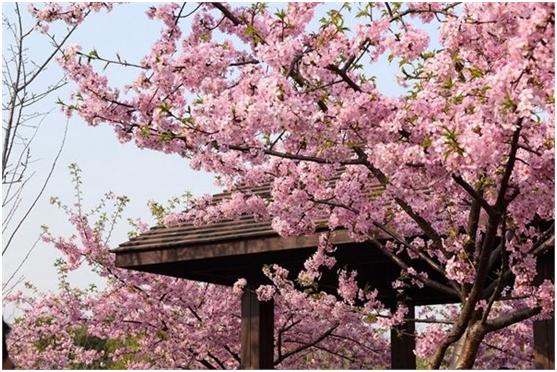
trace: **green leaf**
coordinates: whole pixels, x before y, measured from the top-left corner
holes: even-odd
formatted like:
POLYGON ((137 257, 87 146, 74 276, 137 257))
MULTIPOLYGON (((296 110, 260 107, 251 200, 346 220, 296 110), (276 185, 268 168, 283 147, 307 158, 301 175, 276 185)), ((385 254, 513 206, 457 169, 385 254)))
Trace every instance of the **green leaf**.
POLYGON ((450 89, 454 87, 454 83, 452 79, 447 79, 449 80, 444 81, 441 86, 445 89, 450 89))
POLYGON ((185 124, 194 125, 195 122, 193 117, 192 116, 189 116, 181 118, 181 122, 185 124))
POLYGON ((160 133, 159 137, 160 141, 164 143, 164 142, 168 142, 175 138, 174 134, 172 132, 168 131, 163 131, 165 132, 160 133))
POLYGON ((427 149, 433 144, 433 141, 431 137, 427 135, 426 135, 423 140, 421 144, 420 145, 422 148, 427 149))
POLYGON ((171 109, 171 106, 166 102, 162 102, 158 107, 162 112, 169 113, 171 109))
POLYGON ((281 9, 276 12, 275 11, 275 16, 281 20, 284 20, 286 17, 286 13, 284 9, 281 9))
POLYGON ((147 126, 142 126, 141 128, 140 126, 139 133, 140 135, 145 138, 149 137, 151 133, 150 128, 147 126))
POLYGON ((484 74, 482 70, 476 67, 473 67, 469 69, 470 73, 472 77, 472 79, 474 79, 478 78, 483 77, 484 74))
POLYGON ((434 57, 436 53, 432 51, 426 51, 422 53, 421 56, 424 60, 426 60, 434 57))
POLYGON ((255 44, 261 43, 262 41, 257 32, 257 31, 253 25, 254 24, 248 24, 245 29, 244 31, 245 35, 252 38, 255 44))
POLYGON ((377 316, 374 314, 370 314, 372 313, 368 314, 365 318, 365 322, 370 323, 375 323, 377 320, 377 316))
POLYGON ((210 36, 211 36, 209 32, 205 32, 201 34, 200 39, 202 42, 206 42, 210 41, 210 36))
POLYGON ((462 103, 464 99, 464 96, 461 94, 458 95, 452 98, 452 103, 456 105, 458 105, 462 103))
POLYGON ((464 149, 459 145, 458 138, 458 134, 453 130, 443 125, 443 135, 445 139, 445 144, 447 148, 445 154, 445 158, 449 156, 452 153, 456 153, 460 155, 464 155, 464 149))
POLYGON ((503 109, 506 111, 511 112, 515 111, 517 107, 511 96, 508 94, 507 94, 501 104, 503 109))

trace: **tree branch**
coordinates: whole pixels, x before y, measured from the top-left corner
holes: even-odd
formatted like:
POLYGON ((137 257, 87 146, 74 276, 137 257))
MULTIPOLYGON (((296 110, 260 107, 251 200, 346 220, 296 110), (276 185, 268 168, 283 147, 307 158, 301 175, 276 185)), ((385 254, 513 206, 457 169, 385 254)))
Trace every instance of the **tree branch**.
POLYGON ((537 307, 535 308, 530 308, 519 310, 513 313, 499 318, 491 321, 487 321, 485 326, 488 332, 496 331, 504 328, 527 319, 540 313, 542 308, 537 307))
POLYGON ((211 4, 216 8, 222 12, 224 16, 225 16, 236 26, 240 25, 242 22, 227 8, 221 3, 217 2, 212 2, 211 4))
POLYGON ((459 185, 479 203, 489 215, 493 213, 493 209, 491 205, 484 199, 482 195, 478 192, 468 183, 459 175, 452 174, 452 179, 459 185))
MULTIPOLYGON (((416 280, 420 281, 425 285, 451 296, 460 296, 453 288, 449 287, 431 279, 427 278, 422 278, 418 276, 411 276, 416 280)), ((382 246, 380 242, 374 241, 379 250, 388 257, 403 270, 408 270, 409 265, 405 263, 402 259, 393 253, 389 251, 382 246)))
POLYGON ((316 345, 327 337, 332 334, 333 331, 337 328, 338 328, 339 324, 336 324, 330 328, 325 332, 311 342, 303 345, 282 355, 282 359, 278 358, 274 361, 274 365, 276 365, 280 363, 285 359, 290 356, 312 347, 316 345))
POLYGON ((244 147, 236 145, 230 145, 229 148, 233 150, 245 152, 249 152, 253 149, 263 151, 267 155, 296 160, 313 162, 323 164, 332 164, 337 163, 343 165, 350 165, 361 164, 358 159, 351 159, 339 161, 334 159, 328 159, 311 156, 301 155, 289 153, 280 152, 272 150, 266 149, 261 149, 244 147))

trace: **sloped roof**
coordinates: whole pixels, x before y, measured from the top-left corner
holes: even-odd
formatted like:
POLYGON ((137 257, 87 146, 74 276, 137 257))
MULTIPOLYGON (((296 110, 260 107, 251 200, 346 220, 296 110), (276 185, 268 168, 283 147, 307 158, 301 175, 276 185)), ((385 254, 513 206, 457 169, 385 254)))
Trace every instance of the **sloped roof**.
MULTIPOLYGON (((321 231, 329 231, 325 220, 316 221, 318 227, 315 233, 302 236, 281 237, 271 228, 271 221, 256 221, 252 215, 245 215, 233 220, 224 220, 204 226, 195 227, 191 222, 172 227, 157 226, 122 244, 113 251, 116 255, 116 265, 124 268, 218 284, 231 285, 239 278, 247 279, 248 283, 259 284, 269 282, 262 272, 263 265, 278 264, 287 269, 294 275, 304 268, 304 262, 316 251, 321 231)), ((376 247, 377 241, 354 242, 346 230, 331 231, 330 242, 339 247, 334 255, 338 263, 332 270, 324 273, 320 280, 320 288, 331 293, 336 293, 338 282, 337 270, 341 268, 358 271, 358 278, 361 286, 368 284, 379 291, 379 298, 386 304, 396 302, 397 294, 390 284, 400 276, 400 269, 376 247)), ((423 288, 412 294, 417 304, 427 304, 453 302, 455 298, 434 291, 428 288, 423 288)), ((238 190, 270 199, 270 184, 255 188, 246 188, 238 190)), ((418 270, 429 272, 431 279, 439 275, 419 262, 415 262, 414 267, 418 270)), ((230 191, 213 195, 213 204, 231 196, 230 191)), ((380 186, 371 184, 370 191, 379 190, 380 186)), ((377 240, 386 240, 388 236, 377 236, 377 240)), ((335 183, 338 178, 330 181, 335 183)))
MULTIPOLYGON (((186 246, 230 241, 244 239, 254 239, 266 237, 276 237, 280 236, 272 229, 270 220, 258 221, 251 215, 243 215, 233 220, 223 220, 203 226, 196 226, 192 223, 183 223, 177 226, 168 227, 162 226, 156 226, 122 244, 114 250, 115 252, 138 251, 186 246)), ((271 199, 271 184, 267 184, 256 187, 242 187, 235 190, 267 199, 271 199)), ((213 195, 211 204, 215 205, 231 197, 232 192, 224 192, 213 195)), ((327 221, 323 219, 316 222, 318 232, 327 230, 327 221)), ((382 185, 370 185, 370 192, 382 190, 382 185)), ((340 174, 328 181, 329 186, 333 186, 339 179, 340 174)))
POLYGON ((252 215, 243 215, 239 219, 233 220, 224 220, 211 224, 199 227, 195 227, 192 223, 186 223, 173 227, 155 226, 148 231, 139 235, 120 245, 115 251, 140 250, 167 248, 186 245, 204 244, 239 239, 250 239, 273 235, 276 235, 269 221, 256 221, 252 215))

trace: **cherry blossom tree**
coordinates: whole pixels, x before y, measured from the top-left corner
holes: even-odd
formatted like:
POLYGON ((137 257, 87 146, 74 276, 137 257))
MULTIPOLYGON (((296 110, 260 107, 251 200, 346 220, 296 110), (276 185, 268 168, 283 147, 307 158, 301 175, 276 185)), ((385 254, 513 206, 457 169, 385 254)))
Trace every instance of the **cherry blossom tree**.
MULTIPOLYGON (((240 284, 233 289, 224 287, 120 269, 114 266, 114 258, 106 244, 115 224, 121 217, 127 198, 110 193, 89 213, 78 201, 72 209, 54 197, 52 202, 64 210, 75 229, 75 235, 68 238, 54 236, 46 229, 42 239, 53 244, 65 257, 57 262, 60 293, 25 295, 21 291, 10 295, 5 300, 17 302, 26 313, 15 322, 9 341, 11 353, 18 367, 33 369, 85 368, 230 369, 239 367, 240 331, 240 284), (83 264, 88 264, 109 283, 102 291, 94 287, 80 289, 71 285, 68 275, 83 264), (112 201, 112 210, 107 209, 112 201)), ((389 362, 388 341, 380 328, 374 327, 349 307, 337 302, 334 296, 315 296, 308 298, 293 292, 294 296, 285 296, 276 303, 276 349, 275 366, 282 368, 385 368, 389 362)), ((77 195, 81 195, 80 184, 82 183, 78 167, 72 164, 71 169, 77 195)), ((134 223, 140 229, 145 226, 139 222, 134 223)))
MULTIPOLYGON (((126 197, 107 193, 97 206, 88 211, 79 201, 81 179, 78 167, 72 164, 71 169, 78 201, 70 208, 55 197, 51 202, 64 210, 75 230, 75 235, 68 238, 55 236, 46 229, 42 237, 64 255, 57 263, 60 290, 55 293, 42 294, 28 284, 35 293, 24 295, 22 291, 11 294, 4 300, 16 302, 25 313, 15 321, 8 341, 10 352, 19 368, 34 369, 199 369, 239 368, 240 294, 245 284, 241 281, 232 289, 224 287, 144 273, 133 272, 117 268, 106 244, 128 201, 126 197), (93 285, 83 290, 71 285, 70 274, 86 263, 108 282, 106 288, 98 289, 93 285)), ((272 286, 258 289, 258 294, 264 298, 271 296, 276 297, 275 364, 277 368, 299 369, 338 368, 388 368, 390 356, 388 337, 377 318, 363 315, 333 296, 317 292, 309 296, 295 290, 288 290, 284 284, 280 285, 281 296, 276 296, 272 286)), ((519 324, 494 334, 481 346, 477 367, 490 368, 508 365, 532 368, 531 324, 519 324), (511 347, 503 346, 512 339, 511 347)), ((422 320, 431 326, 418 334, 417 353, 421 361, 427 361, 435 350, 434 346, 447 323, 439 323, 440 318, 451 320, 458 316, 458 308, 452 305, 433 317, 435 309, 423 308, 422 320)), ((286 279, 286 273, 277 266, 266 269, 277 284, 286 279)), ((346 294, 351 283, 344 278, 340 286, 346 294)), ((146 226, 139 221, 132 221, 138 232, 146 226)))
MULTIPOLYGON (((42 239, 53 244, 64 256, 58 263, 60 293, 26 296, 19 292, 9 295, 6 300, 17 302, 26 313, 14 324, 14 332, 10 338, 10 350, 17 365, 22 368, 98 368, 229 369, 239 367, 240 301, 241 286, 230 288, 120 269, 114 266, 114 258, 106 244, 115 223, 121 216, 128 198, 108 193, 105 199, 89 212, 78 202, 75 208, 68 207, 55 198, 51 201, 64 209, 77 234, 69 238, 55 237, 47 230, 42 239), (99 291, 96 287, 81 289, 71 286, 68 275, 85 263, 108 281, 108 287, 99 291), (113 210, 104 210, 113 201, 113 210)), ((276 351, 275 366, 283 368, 315 368, 323 365, 341 368, 383 368, 388 364, 387 341, 380 329, 373 328, 348 306, 340 306, 333 296, 297 297, 284 297, 276 303, 276 351), (330 304, 336 304, 336 312, 330 313, 330 304)), ((72 164, 71 169, 76 189, 76 195, 80 195, 81 178, 78 167, 72 164)))
MULTIPOLYGON (((271 220, 275 230, 284 236, 315 232, 316 220, 326 218, 330 229, 345 228, 356 241, 369 241, 384 233, 392 238, 378 248, 401 268, 401 281, 393 284, 403 291, 405 286, 426 286, 459 299, 460 305, 444 329, 437 328, 436 349, 430 358, 430 368, 438 368, 449 359, 456 368, 473 368, 482 344, 494 334, 522 321, 549 318, 554 312, 554 287, 552 281, 537 278, 536 260, 554 247, 554 7, 548 3, 400 4, 347 4, 326 12, 315 27, 318 4, 291 3, 275 12, 262 3, 240 8, 219 3, 202 3, 190 10, 185 4, 163 4, 152 7, 147 15, 164 26, 160 36, 144 58, 134 63, 81 50, 77 45, 66 48, 59 61, 77 89, 64 108, 68 114, 78 113, 89 125, 110 124, 121 142, 135 141, 137 146, 182 155, 193 168, 217 173, 220 185, 233 191, 242 186, 272 185, 271 201, 245 191, 235 191, 231 199, 210 207, 210 196, 193 202, 189 211, 168 216, 166 224, 188 221, 204 223, 248 213, 271 220), (385 57, 400 66, 399 83, 408 89, 399 97, 387 97, 374 82, 374 63, 385 57), (123 86, 112 86, 106 64, 137 70, 137 78, 123 86), (441 48, 432 50, 424 24, 438 23, 441 48), (440 282, 413 268, 419 261, 444 278, 440 282), (185 17, 192 18, 190 31, 180 25, 185 17)), ((258 289, 262 298, 300 294, 299 285, 310 287, 335 258, 326 235, 296 283, 278 267, 267 270, 275 285, 258 289)), ((357 283, 357 272, 339 274, 339 307, 351 306, 356 313, 378 316, 385 310, 372 291, 357 283)), ((386 325, 409 321, 402 305, 389 316, 386 325)), ((65 20, 62 8, 39 17, 45 22, 65 20)))

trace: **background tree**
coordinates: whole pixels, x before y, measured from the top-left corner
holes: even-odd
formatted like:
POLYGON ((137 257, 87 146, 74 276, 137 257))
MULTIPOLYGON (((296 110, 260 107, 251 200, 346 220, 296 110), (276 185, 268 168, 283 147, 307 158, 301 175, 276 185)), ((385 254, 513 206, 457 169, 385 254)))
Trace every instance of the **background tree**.
MULTIPOLYGON (((62 73, 57 81, 45 83, 43 77, 47 69, 55 62, 55 58, 78 27, 91 11, 97 11, 103 8, 110 8, 109 4, 74 4, 64 12, 69 28, 59 37, 49 32, 47 23, 31 22, 22 14, 28 10, 20 8, 20 4, 14 2, 13 6, 4 6, 3 27, 7 36, 5 40, 6 46, 3 55, 3 94, 2 178, 3 242, 2 253, 3 257, 14 244, 22 227, 42 196, 52 176, 65 143, 66 131, 50 164, 45 164, 33 155, 33 143, 43 123, 55 107, 45 113, 41 108, 41 103, 50 99, 68 82, 62 73), (38 37, 51 46, 43 56, 30 52, 28 48, 32 39, 38 37), (48 169, 43 179, 37 181, 42 169, 48 169), (38 188, 28 187, 34 183, 39 184, 38 188)), ((36 243, 28 248, 20 263, 3 284, 3 292, 10 292, 23 278, 17 275, 38 243, 38 238, 36 243)), ((51 5, 49 9, 43 9, 41 14, 43 18, 56 11, 58 5, 51 5)), ((30 5, 31 12, 37 14, 38 10, 30 5)))

